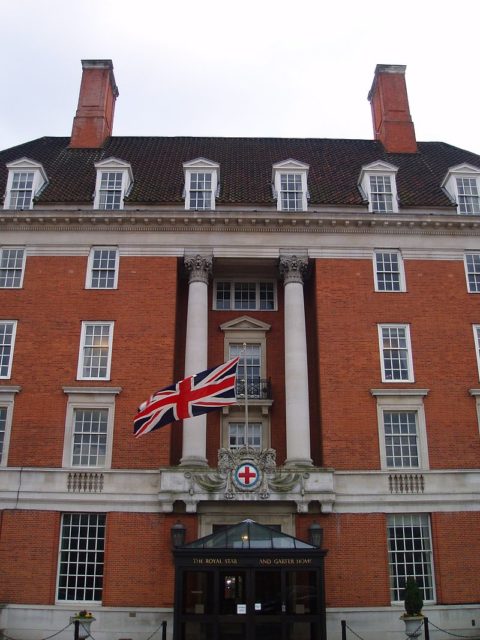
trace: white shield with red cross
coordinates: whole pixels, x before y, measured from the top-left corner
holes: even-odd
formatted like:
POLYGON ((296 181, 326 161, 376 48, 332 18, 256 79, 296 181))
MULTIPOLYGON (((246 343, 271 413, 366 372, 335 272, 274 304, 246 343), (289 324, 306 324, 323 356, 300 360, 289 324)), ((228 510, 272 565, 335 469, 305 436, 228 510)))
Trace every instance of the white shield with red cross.
POLYGON ((240 489, 245 490, 251 490, 257 487, 261 480, 261 473, 258 467, 251 462, 244 462, 235 468, 233 475, 234 484, 240 489))

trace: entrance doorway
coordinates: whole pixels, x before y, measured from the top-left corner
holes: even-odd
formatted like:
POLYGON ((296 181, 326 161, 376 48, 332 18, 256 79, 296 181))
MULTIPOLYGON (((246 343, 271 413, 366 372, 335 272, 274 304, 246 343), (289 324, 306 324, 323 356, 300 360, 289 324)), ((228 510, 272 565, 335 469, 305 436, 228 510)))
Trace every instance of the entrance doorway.
POLYGON ((174 552, 176 563, 176 589, 174 635, 175 640, 325 640, 325 615, 323 561, 326 552, 306 543, 251 521, 227 529, 228 535, 213 534, 174 552), (242 541, 229 547, 219 546, 235 539, 242 541), (259 538, 263 538, 263 547, 259 538))

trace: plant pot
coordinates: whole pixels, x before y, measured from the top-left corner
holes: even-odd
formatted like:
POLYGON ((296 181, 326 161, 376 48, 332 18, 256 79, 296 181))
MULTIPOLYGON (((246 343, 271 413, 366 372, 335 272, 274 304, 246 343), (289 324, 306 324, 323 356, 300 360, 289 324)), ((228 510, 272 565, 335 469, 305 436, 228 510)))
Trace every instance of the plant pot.
POLYGON ((422 631, 423 621, 423 616, 401 616, 401 618, 405 624, 405 629, 406 635, 410 638, 416 638, 421 635, 422 631))
POLYGON ((90 626, 95 620, 94 616, 84 617, 74 616, 69 619, 72 623, 78 622, 78 640, 84 640, 90 636, 90 626))

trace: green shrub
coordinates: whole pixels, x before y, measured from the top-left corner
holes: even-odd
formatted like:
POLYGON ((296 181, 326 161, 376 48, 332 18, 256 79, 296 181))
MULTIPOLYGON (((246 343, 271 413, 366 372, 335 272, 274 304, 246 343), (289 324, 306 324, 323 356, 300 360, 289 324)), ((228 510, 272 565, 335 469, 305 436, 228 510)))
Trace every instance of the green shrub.
POLYGON ((416 581, 413 577, 408 577, 406 583, 404 594, 404 599, 405 609, 406 613, 410 616, 416 616, 421 615, 421 611, 423 606, 423 599, 419 588, 416 581))

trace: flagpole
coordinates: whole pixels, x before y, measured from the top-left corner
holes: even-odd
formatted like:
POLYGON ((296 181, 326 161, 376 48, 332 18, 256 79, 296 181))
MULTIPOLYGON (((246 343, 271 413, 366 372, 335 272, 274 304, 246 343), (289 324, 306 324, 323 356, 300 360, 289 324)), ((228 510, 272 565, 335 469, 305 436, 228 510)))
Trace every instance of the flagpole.
POLYGON ((248 413, 248 377, 247 373, 246 350, 247 345, 244 341, 243 346, 244 375, 245 385, 244 389, 245 391, 245 442, 247 450, 249 448, 248 437, 248 422, 249 418, 248 413))

